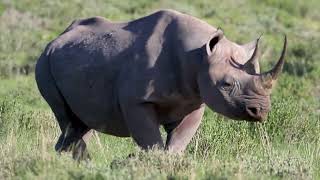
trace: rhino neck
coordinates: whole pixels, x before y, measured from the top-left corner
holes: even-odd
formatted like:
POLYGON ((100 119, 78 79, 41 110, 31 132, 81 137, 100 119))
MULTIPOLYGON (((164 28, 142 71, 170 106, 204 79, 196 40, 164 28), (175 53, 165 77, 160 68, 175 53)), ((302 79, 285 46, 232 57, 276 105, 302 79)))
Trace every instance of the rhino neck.
POLYGON ((203 56, 203 47, 214 33, 215 33, 217 29, 204 22, 189 16, 185 15, 174 24, 174 31, 175 36, 172 37, 171 41, 174 46, 175 55, 177 58, 180 69, 179 70, 181 78, 181 83, 182 91, 190 97, 197 98, 201 101, 199 88, 197 80, 201 68, 203 56))
POLYGON ((197 80, 198 78, 199 70, 201 69, 202 49, 200 48, 196 48, 196 49, 186 52, 182 53, 182 54, 179 59, 179 71, 180 75, 181 91, 184 95, 186 97, 194 99, 198 101, 201 101, 200 93, 198 84, 197 80))
POLYGON ((180 68, 180 72, 182 87, 183 91, 189 96, 201 100, 200 96, 200 92, 198 84, 198 76, 202 69, 203 59, 203 47, 206 41, 206 38, 203 38, 203 40, 193 41, 194 43, 191 48, 182 49, 179 53, 178 60, 180 68))

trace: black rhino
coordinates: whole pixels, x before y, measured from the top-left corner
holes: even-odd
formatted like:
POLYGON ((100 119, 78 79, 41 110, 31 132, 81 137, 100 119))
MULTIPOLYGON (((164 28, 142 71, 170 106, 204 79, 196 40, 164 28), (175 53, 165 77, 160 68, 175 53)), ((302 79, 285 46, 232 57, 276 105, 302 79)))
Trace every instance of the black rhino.
POLYGON ((266 73, 260 73, 258 58, 258 44, 259 38, 247 44, 239 45, 227 39, 222 31, 194 17, 171 10, 161 10, 148 16, 128 22, 120 23, 112 22, 100 17, 96 17, 74 21, 58 38, 49 43, 36 64, 35 78, 40 92, 53 111, 61 129, 61 135, 55 147, 57 151, 73 151, 74 158, 83 158, 87 156, 85 136, 89 136, 91 129, 108 134, 121 137, 127 137, 131 136, 142 149, 147 149, 156 145, 175 153, 182 153, 199 126, 204 112, 205 104, 214 111, 233 119, 242 119, 255 122, 264 120, 270 110, 270 95, 272 87, 283 67, 287 40, 285 39, 281 56, 274 68, 266 73), (159 129, 162 124, 168 135, 165 145, 162 140, 159 129))

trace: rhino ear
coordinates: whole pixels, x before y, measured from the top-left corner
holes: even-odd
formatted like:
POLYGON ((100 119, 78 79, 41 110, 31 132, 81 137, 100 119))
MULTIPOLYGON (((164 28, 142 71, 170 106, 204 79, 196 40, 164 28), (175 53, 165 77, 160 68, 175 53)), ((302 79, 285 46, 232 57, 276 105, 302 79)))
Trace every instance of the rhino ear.
POLYGON ((216 32, 212 35, 210 39, 206 44, 206 52, 208 56, 211 56, 215 47, 219 41, 223 38, 223 31, 222 33, 221 29, 218 28, 216 32))

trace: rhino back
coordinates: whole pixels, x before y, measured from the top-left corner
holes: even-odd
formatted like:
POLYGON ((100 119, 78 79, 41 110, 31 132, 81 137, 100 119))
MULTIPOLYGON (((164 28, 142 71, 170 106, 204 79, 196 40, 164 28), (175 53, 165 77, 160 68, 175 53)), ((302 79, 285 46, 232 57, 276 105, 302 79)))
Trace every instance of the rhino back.
POLYGON ((73 112, 86 124, 91 128, 112 134, 122 136, 128 135, 127 131, 120 112, 118 98, 120 90, 118 89, 120 84, 127 81, 132 81, 130 85, 135 87, 138 93, 134 96, 144 98, 151 93, 145 91, 151 79, 156 83, 156 88, 150 97, 157 101, 161 98, 162 104, 166 101, 165 97, 175 92, 179 94, 183 88, 180 82, 182 77, 179 59, 186 59, 189 57, 184 57, 187 52, 202 46, 206 40, 209 33, 213 31, 212 27, 195 18, 172 11, 161 11, 154 14, 126 23, 113 23, 102 18, 93 18, 75 21, 55 40, 51 44, 49 49, 50 53, 50 63, 51 71, 57 85, 73 112), (196 30, 195 27, 200 31, 194 34, 196 30))

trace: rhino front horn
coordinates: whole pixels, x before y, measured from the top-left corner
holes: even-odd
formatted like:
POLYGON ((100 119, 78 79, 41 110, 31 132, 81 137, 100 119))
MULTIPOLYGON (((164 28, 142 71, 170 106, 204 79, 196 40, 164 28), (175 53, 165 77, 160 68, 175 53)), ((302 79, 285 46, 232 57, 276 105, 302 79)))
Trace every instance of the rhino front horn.
POLYGON ((262 74, 261 78, 262 82, 264 88, 269 89, 271 89, 273 84, 277 79, 279 75, 282 71, 284 64, 284 58, 286 53, 287 43, 287 38, 285 34, 284 37, 284 43, 281 55, 277 63, 274 67, 273 69, 266 73, 262 74))

